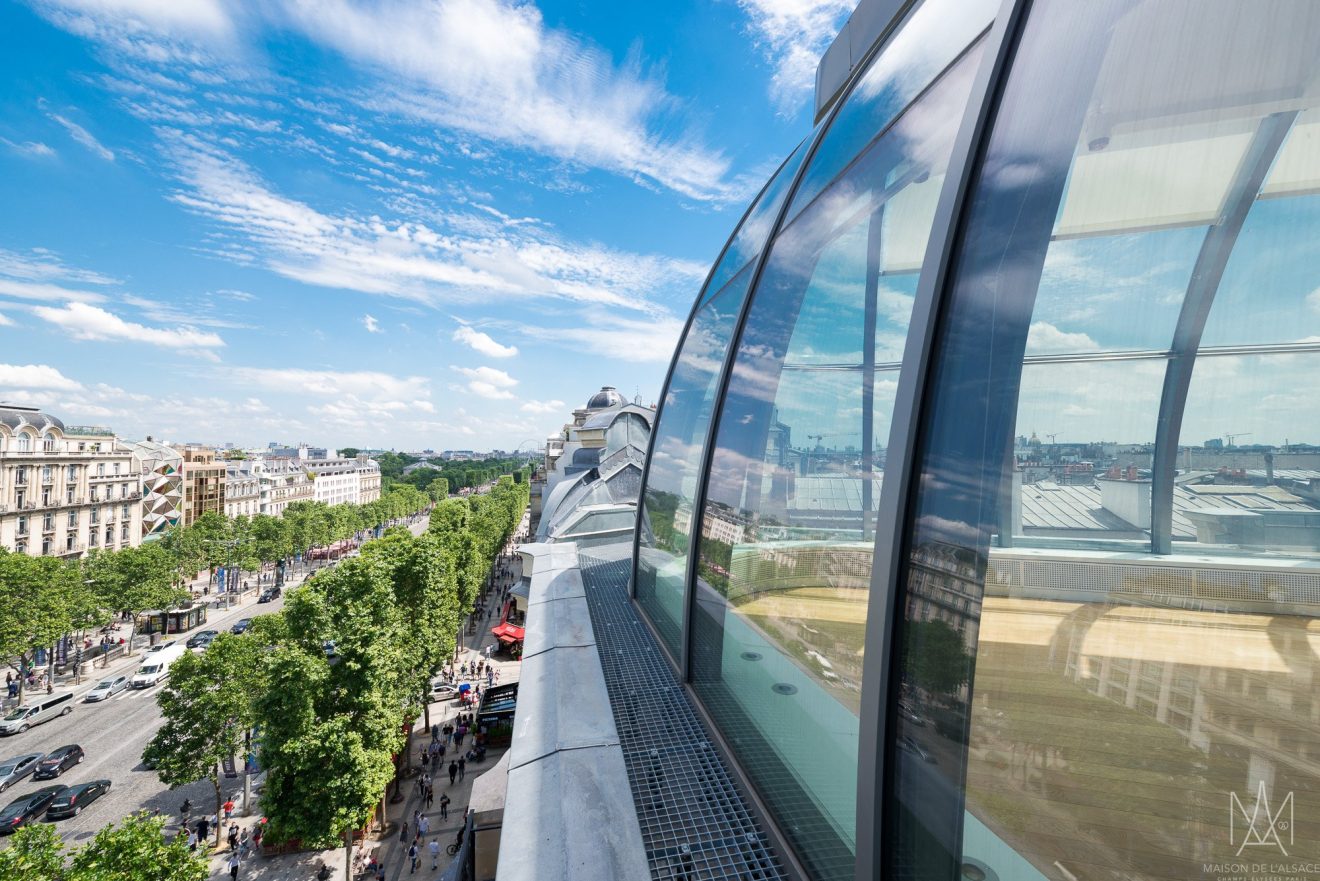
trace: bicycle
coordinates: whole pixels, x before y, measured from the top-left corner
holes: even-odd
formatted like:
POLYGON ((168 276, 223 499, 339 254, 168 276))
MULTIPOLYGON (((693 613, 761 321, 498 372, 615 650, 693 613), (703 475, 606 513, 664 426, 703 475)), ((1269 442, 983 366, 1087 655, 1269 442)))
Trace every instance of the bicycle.
POLYGON ((458 842, 454 842, 446 847, 446 853, 451 856, 455 856, 462 845, 458 842))

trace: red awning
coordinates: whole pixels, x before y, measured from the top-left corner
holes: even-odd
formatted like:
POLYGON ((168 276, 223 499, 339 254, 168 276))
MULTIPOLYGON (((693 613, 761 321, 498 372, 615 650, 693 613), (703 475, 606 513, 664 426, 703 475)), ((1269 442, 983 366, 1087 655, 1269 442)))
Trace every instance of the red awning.
POLYGON ((499 625, 491 629, 491 633, 502 641, 509 642, 523 641, 525 634, 524 628, 504 622, 499 625))

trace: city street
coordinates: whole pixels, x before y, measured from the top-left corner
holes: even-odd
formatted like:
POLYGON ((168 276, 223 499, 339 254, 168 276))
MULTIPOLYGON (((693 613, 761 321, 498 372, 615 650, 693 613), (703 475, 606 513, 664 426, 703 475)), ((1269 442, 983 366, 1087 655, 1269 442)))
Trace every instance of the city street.
MULTIPOLYGON (((155 696, 163 685, 141 690, 127 690, 99 703, 83 703, 79 694, 72 712, 21 734, 0 739, 0 758, 31 752, 48 752, 60 746, 75 743, 84 748, 86 760, 57 779, 36 781, 29 777, 6 790, 0 798, 0 806, 38 788, 56 783, 69 784, 105 778, 113 781, 110 791, 88 807, 84 814, 57 822, 56 826, 64 840, 76 842, 91 836, 101 827, 139 809, 156 810, 177 821, 178 808, 186 798, 191 799, 199 812, 213 810, 214 789, 206 780, 170 791, 153 771, 142 766, 141 753, 163 721, 155 696)), ((283 598, 257 605, 250 594, 248 602, 229 611, 212 609, 203 628, 226 631, 240 619, 273 612, 282 608, 283 598)), ((83 692, 102 677, 100 670, 94 670, 78 690, 83 692)), ((226 780, 226 790, 241 789, 241 779, 226 780)), ((120 673, 136 670, 136 664, 118 667, 120 673)))
MULTIPOLYGON (((0 738, 0 759, 32 752, 48 752, 66 744, 79 744, 87 754, 84 761, 55 780, 33 780, 31 775, 0 794, 0 808, 20 796, 55 783, 67 785, 105 778, 113 782, 109 792, 91 804, 83 814, 54 823, 64 841, 75 843, 91 837, 100 828, 138 810, 158 810, 176 825, 179 819, 179 809, 185 799, 193 801, 193 817, 214 811, 214 787, 205 779, 170 791, 155 772, 142 765, 142 751, 163 722, 155 696, 165 684, 141 690, 129 689, 99 703, 84 703, 81 698, 94 684, 109 674, 131 674, 141 662, 143 651, 140 647, 132 659, 114 659, 109 670, 93 669, 74 690, 73 711, 21 734, 0 738)), ((244 596, 244 602, 229 610, 209 609, 207 623, 175 638, 181 641, 204 629, 226 631, 240 619, 276 612, 283 607, 284 597, 258 605, 255 589, 244 596)), ((221 781, 226 797, 242 792, 242 777, 221 781)), ((416 535, 424 531, 430 521, 425 517, 409 527, 416 535)), ((295 572, 298 581, 286 587, 296 587, 305 576, 295 572)), ((8 837, 0 839, 0 849, 7 845, 8 837)))

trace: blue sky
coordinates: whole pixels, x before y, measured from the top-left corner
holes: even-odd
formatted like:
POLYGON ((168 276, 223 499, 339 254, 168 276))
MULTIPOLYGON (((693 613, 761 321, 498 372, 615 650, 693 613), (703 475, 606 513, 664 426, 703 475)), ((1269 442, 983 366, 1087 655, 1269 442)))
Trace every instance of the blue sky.
POLYGON ((0 201, 0 399, 39 404, 69 422, 106 424, 125 436, 256 444, 271 440, 410 448, 507 448, 545 436, 602 383, 655 401, 682 322, 714 257, 757 187, 809 129, 814 63, 850 8, 847 0, 671 0, 663 4, 511 3, 494 0, 325 0, 256 4, 214 0, 58 0, 0 5, 0 201))

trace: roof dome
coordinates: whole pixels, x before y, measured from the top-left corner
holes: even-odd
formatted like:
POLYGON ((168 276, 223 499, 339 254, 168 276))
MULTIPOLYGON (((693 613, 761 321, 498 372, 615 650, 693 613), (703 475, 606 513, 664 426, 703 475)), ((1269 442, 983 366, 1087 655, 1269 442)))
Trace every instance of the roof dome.
POLYGON ((0 423, 8 426, 11 430, 15 430, 24 425, 30 425, 40 432, 48 428, 53 427, 63 432, 65 427, 62 421, 35 408, 5 403, 0 403, 0 423))
POLYGON ((615 387, 606 386, 591 397, 587 403, 587 410, 600 410, 623 406, 626 402, 622 396, 618 393, 615 387))

